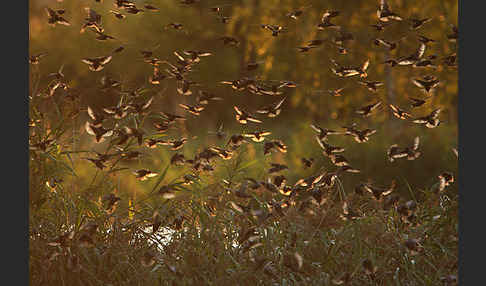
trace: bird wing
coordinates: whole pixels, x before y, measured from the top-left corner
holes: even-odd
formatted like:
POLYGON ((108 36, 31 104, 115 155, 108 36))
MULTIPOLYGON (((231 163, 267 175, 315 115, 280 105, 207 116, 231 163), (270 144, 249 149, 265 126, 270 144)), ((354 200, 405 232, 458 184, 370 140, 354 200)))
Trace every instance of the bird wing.
POLYGON ((421 118, 417 118, 412 121, 414 123, 416 123, 421 124, 426 123, 428 122, 427 117, 419 117, 421 118))
POLYGON ((427 46, 423 43, 421 43, 417 51, 416 50, 416 54, 415 54, 417 58, 421 58, 423 55, 425 51, 426 47, 427 46))
POLYGON ((274 107, 274 109, 278 109, 283 103, 286 99, 287 98, 283 98, 282 100, 277 103, 274 107))
POLYGON ((87 109, 88 115, 94 120, 96 120, 97 117, 93 110, 88 106, 87 109))
POLYGON ((329 10, 328 12, 327 10, 325 13, 324 11, 322 18, 321 17, 321 22, 324 23, 328 21, 330 14, 329 10))
POLYGON ((416 86, 420 88, 424 88, 424 84, 423 84, 424 82, 418 79, 412 79, 412 81, 416 86))
POLYGON ((93 65, 94 63, 91 59, 85 58, 86 59, 82 59, 81 61, 89 65, 93 65))
POLYGON ((399 111, 399 109, 391 104, 389 104, 390 108, 395 112, 398 113, 399 111))
POLYGON ((244 113, 236 106, 234 106, 234 108, 238 115, 242 115, 244 113))
POLYGON ((96 135, 90 123, 87 121, 85 125, 86 132, 91 135, 93 136, 97 136, 96 135))
POLYGON ((381 101, 380 101, 376 103, 371 106, 371 111, 372 111, 380 106, 382 103, 381 101))
POLYGON ((418 136, 414 138, 414 141, 413 150, 417 150, 418 149, 420 140, 418 136))
POLYGON ((112 58, 111 54, 110 56, 103 57, 100 63, 102 65, 104 65, 108 63, 112 58))
POLYGON ((255 118, 249 117, 248 116, 247 120, 250 121, 257 123, 262 123, 262 121, 255 118))
POLYGON ((54 17, 56 16, 56 12, 52 9, 48 7, 46 7, 45 10, 46 11, 48 16, 50 17, 54 17))
POLYGON ((375 134, 377 131, 376 129, 367 129, 366 131, 365 129, 365 134, 363 135, 368 136, 375 134))
POLYGON ((437 117, 441 111, 441 108, 438 108, 431 112, 430 116, 434 119, 437 118, 437 117))
POLYGON ((319 145, 322 149, 326 150, 326 148, 323 143, 319 138, 318 136, 315 136, 315 138, 319 145))
POLYGON ((153 101, 154 97, 151 97, 142 107, 143 110, 148 108, 151 104, 153 101))
POLYGON ((366 70, 368 67, 370 62, 368 58, 363 64, 362 69, 361 67, 362 71, 366 71, 366 70))

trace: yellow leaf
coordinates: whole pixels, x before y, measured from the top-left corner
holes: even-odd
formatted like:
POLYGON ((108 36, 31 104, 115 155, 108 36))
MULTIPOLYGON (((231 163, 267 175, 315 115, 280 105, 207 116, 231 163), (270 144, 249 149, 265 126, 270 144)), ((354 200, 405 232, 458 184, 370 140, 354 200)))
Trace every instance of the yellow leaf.
POLYGON ((134 214, 134 212, 132 210, 132 199, 129 199, 128 204, 129 208, 128 212, 128 216, 130 220, 133 220, 134 214))

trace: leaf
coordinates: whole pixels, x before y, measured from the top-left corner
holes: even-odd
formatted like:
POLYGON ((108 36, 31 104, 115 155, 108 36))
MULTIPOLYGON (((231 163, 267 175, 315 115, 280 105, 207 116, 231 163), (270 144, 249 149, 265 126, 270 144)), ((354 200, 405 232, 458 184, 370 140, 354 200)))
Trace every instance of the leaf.
POLYGON ((157 133, 159 134, 155 134, 148 137, 145 138, 147 139, 158 139, 163 137, 167 137, 168 135, 164 133, 157 133))
POLYGON ((170 166, 170 164, 168 164, 163 171, 160 172, 160 175, 157 181, 152 189, 150 193, 153 193, 160 184, 165 177, 170 166))
POLYGON ((79 151, 63 151, 59 154, 68 154, 83 153, 90 153, 93 151, 81 150, 79 151))
POLYGON ((251 161, 250 161, 243 164, 236 169, 236 171, 241 171, 255 164, 260 160, 256 159, 251 161))
POLYGON ((157 264, 150 272, 154 272, 161 267, 161 264, 157 264))
POLYGON ((58 163, 64 167, 68 170, 76 177, 77 177, 77 175, 74 170, 69 165, 62 161, 58 160, 50 154, 48 153, 44 153, 40 156, 44 155, 51 159, 52 160, 56 163, 58 163))
POLYGON ((416 201, 416 198, 414 192, 411 187, 407 180, 403 177, 402 178, 403 180, 406 184, 408 188, 409 193, 410 193, 412 198, 416 201))
POLYGON ((181 185, 182 184, 178 184, 177 187, 175 184, 173 188, 177 190, 182 191, 192 192, 194 191, 186 187, 181 185))
POLYGON ((129 220, 133 220, 134 214, 135 213, 131 210, 133 206, 132 199, 129 199, 128 204, 128 216, 129 220))
MULTIPOLYGON (((73 162, 72 158, 69 153, 65 153, 71 163, 72 169, 74 169, 74 162, 73 162)), ((60 152, 61 155, 63 152, 60 152)))

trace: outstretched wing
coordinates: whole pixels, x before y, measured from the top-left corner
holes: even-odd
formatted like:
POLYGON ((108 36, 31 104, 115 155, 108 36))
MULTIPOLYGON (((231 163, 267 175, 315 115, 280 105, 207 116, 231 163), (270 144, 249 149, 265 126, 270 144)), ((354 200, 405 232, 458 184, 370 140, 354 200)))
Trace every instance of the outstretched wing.
POLYGON ((331 15, 329 11, 328 11, 324 12, 324 13, 321 19, 321 22, 324 23, 327 21, 328 21, 330 15, 331 15))
POLYGON ((323 143, 319 138, 318 136, 315 136, 316 141, 318 142, 320 147, 324 150, 326 150, 326 148, 323 143))
POLYGON ((247 120, 253 122, 258 123, 262 123, 262 121, 255 118, 249 117, 248 116, 247 120))
POLYGON ((274 109, 278 109, 283 103, 286 99, 287 98, 284 98, 276 104, 274 108, 274 109))
POLYGON ((56 16, 57 15, 55 11, 48 7, 46 7, 45 10, 47 13, 48 17, 52 17, 51 18, 56 16))
POLYGON ((422 124, 423 124, 428 122, 427 117, 419 117, 421 118, 417 118, 412 121, 413 123, 422 124))
POLYGON ((376 103, 371 106, 371 111, 372 111, 379 107, 382 103, 381 101, 380 101, 376 103))
POLYGON ((86 132, 91 135, 93 136, 97 136, 96 135, 90 123, 87 121, 85 125, 86 132))
POLYGON ((420 140, 418 136, 414 138, 414 141, 413 150, 418 150, 420 140))
POLYGON ((370 62, 368 58, 363 64, 361 69, 362 71, 366 71, 368 67, 370 62))
POLYGON ((416 54, 417 58, 421 58, 423 55, 425 51, 426 47, 427 46, 423 43, 421 43, 417 51, 416 50, 416 54))
POLYGON ((100 61, 101 65, 104 65, 111 61, 112 57, 111 54, 110 56, 103 57, 101 63, 100 61))
POLYGON ((234 106, 234 108, 238 115, 242 115, 244 113, 236 106, 234 106))
POLYGON ((320 128, 320 127, 313 124, 311 124, 310 127, 317 132, 320 133, 322 132, 322 128, 320 128))
POLYGON ((97 118, 97 117, 93 110, 92 110, 88 105, 87 110, 89 117, 93 119, 94 120, 98 119, 97 118))
POLYGON ((388 4, 387 4, 386 0, 381 0, 380 3, 380 9, 381 11, 388 10, 389 10, 388 4))
POLYGON ((399 111, 399 109, 391 104, 389 104, 390 108, 396 113, 400 112, 399 111))
POLYGON ((151 104, 153 101, 154 97, 151 97, 142 107, 143 110, 147 109, 151 104))
POLYGON ((424 88, 424 84, 423 81, 422 81, 418 79, 412 79, 412 81, 416 86, 420 88, 424 88))
POLYGON ((81 60, 81 61, 89 65, 93 65, 94 63, 95 62, 90 59, 86 58, 84 59, 81 60))
POLYGON ((438 108, 431 112, 430 116, 434 119, 437 118, 437 117, 441 111, 441 108, 438 108))
POLYGON ((176 52, 178 51, 174 51, 174 55, 181 61, 185 62, 187 60, 176 52))
POLYGON ((366 130, 365 131, 364 137, 365 136, 369 136, 374 134, 378 131, 375 129, 368 129, 366 130))

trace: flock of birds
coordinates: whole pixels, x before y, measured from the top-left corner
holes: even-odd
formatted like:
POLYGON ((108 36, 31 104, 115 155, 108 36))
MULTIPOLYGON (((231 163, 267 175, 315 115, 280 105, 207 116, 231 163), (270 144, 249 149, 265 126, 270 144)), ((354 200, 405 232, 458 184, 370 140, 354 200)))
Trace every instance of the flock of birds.
MULTIPOLYGON (((124 147, 133 137, 140 146, 144 145, 148 148, 156 148, 161 145, 175 151, 181 150, 189 139, 184 137, 165 139, 147 135, 142 129, 142 118, 149 114, 157 118, 152 124, 156 134, 162 134, 177 126, 177 122, 190 119, 185 116, 162 111, 155 113, 149 111, 154 98, 145 99, 140 90, 118 91, 122 96, 118 104, 98 109, 88 106, 87 111, 89 119, 85 124, 85 130, 98 144, 109 138, 118 151, 113 153, 94 153, 95 157, 85 158, 101 170, 110 169, 107 165, 112 159, 127 160, 139 158, 144 153, 124 147), (132 115, 137 126, 128 126, 127 118, 132 115), (105 127, 111 122, 113 127, 105 127)), ((334 171, 322 171, 312 176, 300 179, 293 184, 288 184, 285 175, 278 175, 262 180, 248 178, 240 183, 223 180, 224 188, 243 199, 253 198, 249 191, 262 188, 280 196, 275 196, 269 205, 279 216, 290 203, 290 199, 306 190, 319 205, 322 195, 334 186, 338 177, 345 173, 359 173, 343 155, 345 148, 331 145, 328 136, 350 136, 358 143, 368 142, 377 129, 362 129, 355 123, 340 130, 331 130, 311 123, 310 128, 316 132, 315 138, 324 155, 338 168, 334 171)), ((199 89, 196 96, 193 87, 200 85, 188 78, 195 66, 213 53, 209 51, 187 50, 174 52, 174 61, 159 59, 152 50, 140 50, 144 62, 154 68, 148 80, 154 87, 164 81, 173 80, 177 83, 177 93, 188 98, 195 98, 194 104, 179 104, 180 108, 196 117, 201 115, 211 102, 224 99, 206 90, 199 89)), ((273 133, 266 130, 231 135, 224 145, 207 147, 190 159, 180 152, 175 152, 169 161, 171 165, 190 165, 192 170, 183 177, 183 184, 190 184, 198 180, 200 173, 214 171, 215 159, 230 160, 243 144, 251 142, 263 143, 264 156, 273 152, 287 153, 288 149, 283 140, 266 138, 273 133)), ((394 23, 408 21, 412 32, 420 31, 432 18, 413 18, 407 19, 392 11, 386 0, 380 0, 377 12, 378 21, 369 27, 382 35, 372 40, 373 44, 391 51, 395 49, 405 37, 397 41, 386 40, 383 34, 394 23)), ((337 35, 330 39, 309 41, 305 46, 297 47, 298 53, 307 53, 327 42, 336 47, 339 53, 344 55, 348 53, 347 43, 355 38, 352 33, 332 21, 342 15, 340 11, 326 10, 315 29, 334 31, 337 35)), ((298 88, 298 84, 289 80, 263 80, 257 77, 246 76, 238 79, 219 82, 239 92, 244 91, 263 96, 282 96, 288 88, 298 88)), ((400 196, 389 196, 395 188, 395 180, 390 186, 382 187, 365 182, 355 187, 355 192, 360 195, 370 193, 371 197, 387 206, 396 205, 406 221, 411 221, 416 207, 414 200, 399 204, 400 196)), ((406 66, 413 68, 436 68, 437 55, 424 56, 429 45, 436 41, 417 32, 418 46, 415 52, 395 58, 391 58, 382 63, 391 67, 406 66)), ((265 119, 279 116, 286 98, 284 97, 270 105, 261 107, 253 112, 238 106, 233 106, 236 121, 243 125, 262 125, 265 119)), ((345 66, 331 59, 331 72, 338 77, 357 78, 357 82, 373 93, 385 82, 368 80, 367 70, 371 62, 367 60, 355 66, 345 66)), ((441 123, 439 116, 442 108, 436 108, 429 114, 417 117, 395 104, 388 104, 395 118, 423 125, 428 128, 437 128, 441 123)), ((427 75, 420 78, 413 78, 412 83, 423 91, 425 98, 410 98, 410 107, 414 109, 424 105, 441 82, 435 75, 427 75)), ((101 15, 92 8, 86 8, 87 16, 82 24, 81 32, 92 31, 98 41, 107 41, 115 38, 105 33, 101 15)), ((123 20, 129 15, 150 12, 155 13, 160 10, 155 6, 146 4, 140 9, 134 1, 116 0, 113 5, 118 9, 109 11, 116 19, 123 20)), ((415 137, 412 145, 400 147, 396 144, 391 145, 386 152, 390 162, 401 159, 414 160, 420 157, 419 137, 415 137)), ((108 55, 81 59, 90 71, 99 72, 125 49, 121 46, 108 55)), ((53 79, 39 97, 52 97, 58 88, 69 93, 70 88, 60 67, 59 71, 50 75, 53 79)), ((46 8, 48 24, 70 26, 71 22, 65 18, 65 10, 46 8)), ((379 100, 355 111, 359 116, 368 117, 384 106, 379 100)), ((444 172, 438 176, 438 192, 442 191, 455 180, 452 173, 444 172)), ((101 76, 101 90, 121 88, 121 82, 106 76, 101 76)), ((288 29, 280 25, 262 24, 261 28, 270 32, 273 37, 278 37, 288 29)), ((247 213, 258 217, 263 214, 237 202, 231 202, 232 208, 241 213, 247 213)), ((210 8, 209 13, 214 13, 221 23, 228 23, 232 17, 223 15, 223 5, 210 8)), ((55 140, 47 138, 39 142, 31 142, 30 149, 45 151, 55 140)), ((456 52, 443 57, 441 63, 445 68, 457 68, 456 52)), ((133 172, 136 178, 142 181, 159 174, 148 169, 140 169, 133 172)), ((345 201, 342 215, 342 219, 356 219, 360 216, 345 201)), ((107 205, 106 210, 111 209, 121 199, 112 193, 103 198, 107 205)), ((310 6, 286 13, 287 18, 297 21, 310 6)), ((231 36, 219 37, 225 46, 238 46, 241 41, 231 36)), ((268 173, 273 175, 289 168, 283 164, 272 163, 268 173)), ((453 25, 446 37, 449 42, 457 42, 459 29, 453 25)), ((174 190, 164 185, 159 192, 165 198, 174 198, 174 190)), ((222 141, 227 136, 222 124, 216 132, 208 132, 222 141)), ((38 65, 47 52, 30 56, 29 64, 38 65)), ((179 30, 186 29, 182 23, 169 23, 164 28, 179 30)), ((314 158, 301 158, 303 168, 310 168, 314 162, 314 158)), ((247 63, 246 70, 251 71, 257 69, 260 62, 247 63)), ((180 0, 181 5, 196 5, 200 0, 180 0)), ((341 96, 342 88, 328 91, 333 96, 341 96)), ((83 240, 90 241, 90 235, 86 235, 83 240)), ((32 119, 29 126, 36 126, 32 119)), ((457 157, 457 149, 452 149, 457 157)), ((153 214, 156 222, 158 214, 153 214)), ((158 229, 154 224, 154 233, 158 229)), ((303 202, 301 208, 306 208, 303 202)))

